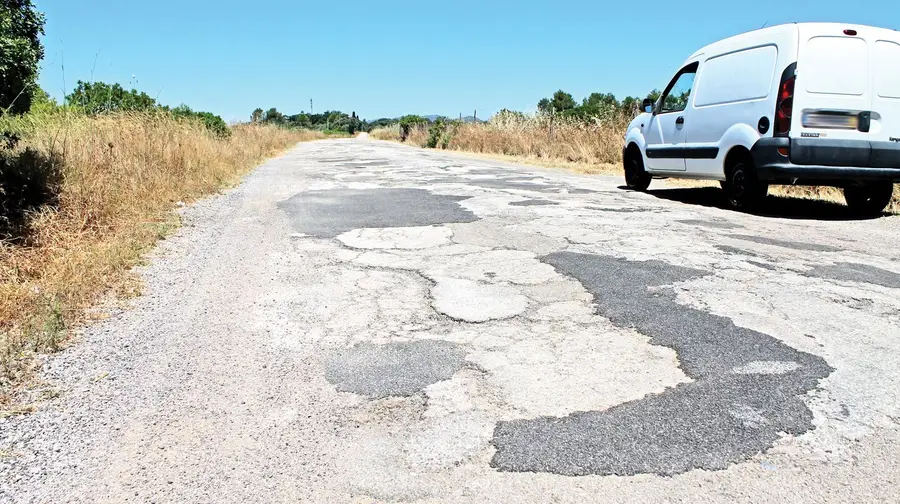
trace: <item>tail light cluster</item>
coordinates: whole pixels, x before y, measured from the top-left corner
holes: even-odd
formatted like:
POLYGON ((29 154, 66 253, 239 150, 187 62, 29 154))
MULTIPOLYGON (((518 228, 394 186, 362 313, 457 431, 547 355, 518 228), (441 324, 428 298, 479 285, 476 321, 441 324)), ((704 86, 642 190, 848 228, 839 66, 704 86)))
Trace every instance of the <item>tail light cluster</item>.
POLYGON ((793 109, 793 100, 796 77, 796 63, 793 63, 783 72, 776 104, 775 119, 774 136, 788 136, 789 134, 793 109))

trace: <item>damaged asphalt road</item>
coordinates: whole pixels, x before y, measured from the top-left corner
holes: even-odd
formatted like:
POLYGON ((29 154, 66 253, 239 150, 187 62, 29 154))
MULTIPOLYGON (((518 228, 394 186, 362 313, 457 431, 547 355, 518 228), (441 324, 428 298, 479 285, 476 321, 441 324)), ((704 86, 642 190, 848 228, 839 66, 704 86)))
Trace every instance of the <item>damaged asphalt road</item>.
POLYGON ((648 194, 624 191, 616 177, 590 177, 366 140, 336 140, 304 144, 257 169, 239 188, 185 210, 185 227, 160 245, 142 274, 147 287, 130 307, 83 331, 71 349, 47 359, 43 379, 58 395, 30 415, 0 418, 0 502, 736 502, 884 502, 900 492, 900 434, 900 269, 895 245, 899 219, 851 220, 835 208, 793 206, 780 216, 757 216, 722 210, 708 190, 672 188, 657 180, 648 194))

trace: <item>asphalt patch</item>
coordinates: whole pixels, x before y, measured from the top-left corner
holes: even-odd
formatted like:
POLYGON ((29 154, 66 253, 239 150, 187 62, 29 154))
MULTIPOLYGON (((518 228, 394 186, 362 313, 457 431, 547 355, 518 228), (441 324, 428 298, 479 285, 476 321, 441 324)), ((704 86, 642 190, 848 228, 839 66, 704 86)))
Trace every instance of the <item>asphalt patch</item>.
POLYGON ((799 435, 813 428, 812 414, 801 398, 832 371, 823 359, 797 350, 766 334, 736 326, 730 319, 678 304, 673 289, 650 289, 703 276, 707 273, 658 261, 637 262, 611 257, 558 251, 542 259, 562 273, 578 279, 593 295, 599 313, 620 327, 631 327, 650 337, 653 344, 671 347, 678 353, 683 371, 696 381, 602 411, 583 412, 560 418, 550 417, 500 422, 495 429, 493 443, 497 450, 490 465, 502 471, 546 472, 567 475, 631 475, 645 473, 673 475, 696 469, 721 470, 770 448, 784 433, 799 435), (778 373, 765 371, 777 367, 778 373))
POLYGON ((900 274, 887 270, 865 264, 842 262, 831 265, 819 265, 804 274, 807 276, 825 279, 873 284, 891 288, 900 289, 900 274))
POLYGON ((346 162, 340 163, 340 166, 347 167, 386 167, 391 165, 390 160, 376 160, 358 161, 352 160, 346 162))
POLYGON ((730 237, 739 240, 752 242, 780 247, 790 249, 804 251, 831 252, 836 252, 842 249, 828 245, 802 242, 785 241, 771 238, 752 235, 730 235, 730 237))
POLYGON ((512 202, 508 204, 511 206, 520 206, 524 207, 531 206, 548 206, 559 205, 559 203, 554 201, 544 200, 531 199, 527 200, 512 202))
POLYGON ((733 254, 744 255, 752 257, 758 257, 759 255, 753 252, 738 248, 726 245, 716 245, 715 248, 721 251, 729 254, 733 254))
POLYGON ((596 191, 558 183, 545 179, 540 179, 536 177, 510 177, 505 172, 484 171, 471 171, 464 174, 460 177, 437 177, 428 181, 432 183, 441 183, 460 184, 493 190, 508 191, 525 191, 558 194, 562 193, 575 194, 590 194, 596 191), (466 175, 482 175, 482 177, 471 178, 465 178, 466 175), (485 175, 489 176, 498 175, 491 178, 483 177, 485 175))
POLYGON ((695 219, 678 220, 677 222, 687 225, 703 227, 719 229, 733 229, 742 228, 742 226, 735 224, 727 222, 717 221, 711 221, 695 219))
POLYGON ((605 212, 622 213, 649 213, 656 212, 656 210, 647 208, 621 207, 616 208, 604 207, 590 206, 586 206, 587 209, 601 211, 605 212))
POLYGON ((368 343, 363 343, 334 355, 326 362, 325 371, 326 379, 342 392, 349 392, 374 398, 382 398, 392 396, 409 396, 417 393, 427 386, 450 378, 465 365, 465 351, 455 343, 439 340, 423 340, 417 341, 379 345, 368 343))
POLYGON ((467 223, 479 220, 475 214, 458 204, 467 197, 435 194, 422 189, 378 188, 374 189, 337 189, 302 192, 280 203, 279 207, 287 214, 297 232, 320 238, 332 238, 353 229, 427 226, 450 223, 467 223))

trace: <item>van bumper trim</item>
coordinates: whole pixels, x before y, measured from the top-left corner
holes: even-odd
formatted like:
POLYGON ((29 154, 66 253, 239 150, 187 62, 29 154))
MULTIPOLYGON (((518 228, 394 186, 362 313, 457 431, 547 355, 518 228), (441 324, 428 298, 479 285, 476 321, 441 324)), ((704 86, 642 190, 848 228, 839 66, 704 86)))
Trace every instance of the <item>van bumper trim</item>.
POLYGON ((788 181, 881 180, 900 181, 900 144, 888 142, 875 142, 851 140, 829 140, 795 139, 784 137, 760 138, 754 145, 751 150, 758 178, 764 181, 775 182, 788 181), (790 157, 782 156, 778 151, 779 147, 790 149, 790 157), (807 161, 819 161, 814 163, 807 163, 807 161), (795 154, 795 149, 801 151, 795 154))

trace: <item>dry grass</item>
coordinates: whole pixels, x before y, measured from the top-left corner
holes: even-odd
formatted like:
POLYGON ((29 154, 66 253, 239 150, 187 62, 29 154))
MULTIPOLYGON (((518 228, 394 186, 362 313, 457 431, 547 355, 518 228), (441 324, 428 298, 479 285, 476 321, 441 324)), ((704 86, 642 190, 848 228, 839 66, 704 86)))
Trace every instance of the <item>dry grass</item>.
POLYGON ((32 147, 46 163, 52 163, 61 174, 58 206, 30 215, 27 235, 17 242, 0 242, 0 410, 10 405, 34 364, 33 354, 58 350, 68 336, 68 328, 83 321, 87 309, 107 293, 131 294, 137 285, 128 269, 138 264, 151 246, 177 226, 176 203, 191 201, 231 185, 263 159, 280 152, 299 141, 322 138, 320 133, 251 125, 235 125, 231 138, 219 140, 198 123, 178 121, 166 115, 123 115, 92 118, 62 113, 5 120, 3 126, 22 132, 23 139, 18 148, 32 147))
MULTIPOLYGON (((529 116, 512 113, 497 114, 489 123, 467 123, 454 126, 448 149, 485 154, 498 154, 536 160, 562 161, 584 165, 597 165, 616 164, 621 161, 622 133, 629 122, 626 116, 614 116, 603 119, 598 118, 589 122, 546 115, 529 116)), ((370 136, 377 139, 399 141, 399 126, 375 129, 370 136)), ((428 136, 427 128, 414 128, 407 139, 408 143, 423 146, 428 136)))
MULTIPOLYGON (((557 167, 584 174, 621 174, 623 136, 629 120, 626 116, 615 116, 586 123, 582 121, 553 118, 547 115, 527 116, 516 114, 500 114, 487 123, 468 123, 455 126, 447 150, 475 153, 509 161, 522 162, 549 167, 557 167)), ((844 203, 841 189, 827 187, 787 186, 772 186, 769 193, 778 196, 823 200, 844 203)), ((400 141, 400 128, 396 126, 375 129, 369 136, 381 140, 400 141)), ((423 147, 429 135, 426 127, 420 127, 411 131, 406 143, 423 147)), ((672 184, 687 186, 718 186, 717 182, 699 182, 691 180, 669 179, 672 184)), ((900 185, 895 185, 894 198, 889 211, 900 212, 900 185)))
POLYGON ((369 138, 374 139, 400 142, 400 128, 399 124, 394 124, 390 126, 375 128, 369 134, 369 138))

